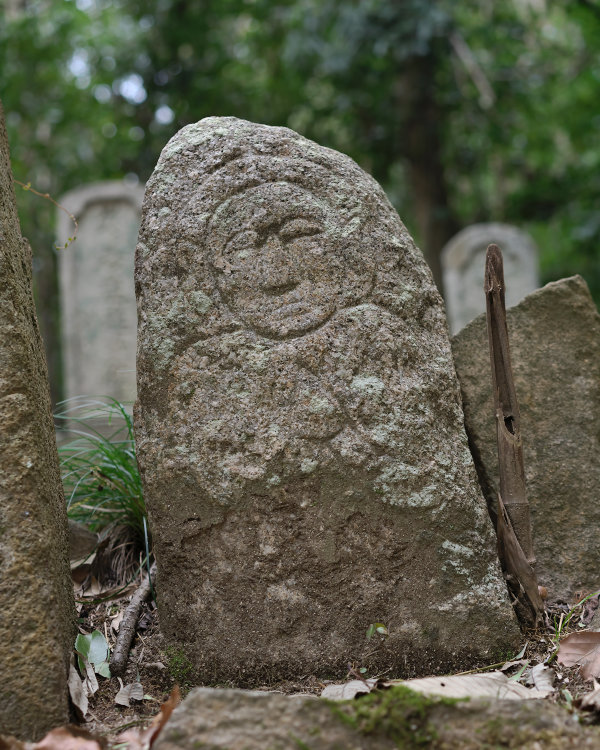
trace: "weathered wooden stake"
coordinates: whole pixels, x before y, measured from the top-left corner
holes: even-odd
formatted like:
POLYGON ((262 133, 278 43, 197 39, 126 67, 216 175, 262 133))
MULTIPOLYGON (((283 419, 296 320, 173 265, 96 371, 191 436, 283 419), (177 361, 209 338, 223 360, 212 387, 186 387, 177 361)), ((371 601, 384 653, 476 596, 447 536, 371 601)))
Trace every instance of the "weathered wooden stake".
POLYGON ((505 292, 502 255, 499 246, 492 244, 487 247, 484 289, 486 297, 487 323, 496 417, 500 488, 497 515, 495 519, 500 561, 508 586, 515 599, 514 605, 521 624, 536 627, 544 618, 544 606, 538 590, 531 531, 530 510, 526 492, 519 409, 515 391, 511 365, 505 305, 505 292))

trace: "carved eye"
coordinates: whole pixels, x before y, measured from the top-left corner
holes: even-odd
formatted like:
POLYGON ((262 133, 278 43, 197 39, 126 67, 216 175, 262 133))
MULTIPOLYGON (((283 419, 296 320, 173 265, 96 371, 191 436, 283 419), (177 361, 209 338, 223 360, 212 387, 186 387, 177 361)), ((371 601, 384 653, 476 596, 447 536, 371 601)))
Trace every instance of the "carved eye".
POLYGON ((223 251, 223 257, 234 266, 238 263, 243 262, 248 256, 252 254, 257 244, 258 236, 256 232, 248 230, 240 232, 233 236, 226 244, 223 251))
POLYGON ((285 240, 314 235, 323 232, 322 227, 316 222, 302 218, 297 218, 287 222, 280 228, 279 233, 280 237, 285 240))

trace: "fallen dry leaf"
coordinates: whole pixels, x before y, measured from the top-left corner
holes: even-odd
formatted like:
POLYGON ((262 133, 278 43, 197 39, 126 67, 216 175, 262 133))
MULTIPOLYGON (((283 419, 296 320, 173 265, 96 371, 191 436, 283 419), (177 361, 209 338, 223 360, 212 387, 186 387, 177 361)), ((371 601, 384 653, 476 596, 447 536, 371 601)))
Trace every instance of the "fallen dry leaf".
POLYGON ((135 682, 124 685, 120 677, 118 678, 120 686, 121 686, 119 691, 115 697, 115 704, 130 707, 130 700, 142 701, 144 697, 144 693, 142 685, 140 682, 135 682))
POLYGON ((13 736, 5 735, 0 735, 0 750, 31 750, 33 747, 33 743, 24 742, 18 739, 13 736))
POLYGON ((584 631, 570 634, 560 642, 557 658, 558 662, 568 667, 578 665, 581 667, 580 672, 584 680, 589 680, 600 675, 600 632, 584 631))
POLYGON ((111 621, 110 626, 111 630, 117 635, 122 620, 124 616, 125 611, 126 610, 122 609, 115 615, 111 617, 111 621))
POLYGON ((88 702, 86 689, 74 665, 74 657, 72 653, 68 681, 68 687, 70 698, 78 713, 80 719, 85 719, 88 711, 88 702))
POLYGON ((500 670, 496 672, 405 680, 395 680, 383 681, 379 679, 372 679, 364 681, 354 680, 344 684, 326 686, 320 696, 335 701, 350 699, 362 694, 366 694, 375 689, 403 685, 419 693, 457 698, 467 698, 488 697, 519 700, 543 698, 555 690, 543 690, 535 688, 528 688, 508 678, 500 670))
POLYGON ((162 705, 159 712, 152 720, 151 724, 145 729, 130 729, 116 737, 116 743, 120 745, 125 744, 127 750, 149 750, 181 699, 179 687, 175 685, 168 699, 162 705))
POLYGON ((428 695, 437 695, 455 698, 469 698, 488 697, 519 700, 545 698, 551 691, 542 690, 527 687, 507 678, 501 671, 464 675, 456 675, 441 677, 434 677, 401 681, 397 680, 386 682, 385 685, 404 685, 415 691, 428 695))
POLYGON ((550 692, 555 692, 554 681, 555 674, 553 669, 543 664, 538 664, 533 666, 530 672, 531 681, 533 682, 533 686, 539 690, 550 692))
POLYGON ((33 745, 32 750, 101 750, 105 745, 105 740, 94 736, 86 730, 73 725, 69 725, 51 730, 40 742, 33 745))
POLYGON ((594 679, 593 683, 594 689, 590 692, 585 694, 582 698, 575 702, 576 707, 583 710, 593 711, 597 713, 600 712, 600 684, 594 679))
POLYGON ((94 666, 89 663, 85 657, 79 657, 83 660, 86 672, 86 674, 83 681, 84 687, 88 696, 92 696, 99 690, 99 685, 97 680, 95 671, 94 666))
POLYGON ((377 686, 378 679, 368 679, 364 681, 360 680, 354 680, 341 684, 326 685, 321 694, 321 697, 331 700, 347 700, 355 698, 358 695, 367 694, 377 686))

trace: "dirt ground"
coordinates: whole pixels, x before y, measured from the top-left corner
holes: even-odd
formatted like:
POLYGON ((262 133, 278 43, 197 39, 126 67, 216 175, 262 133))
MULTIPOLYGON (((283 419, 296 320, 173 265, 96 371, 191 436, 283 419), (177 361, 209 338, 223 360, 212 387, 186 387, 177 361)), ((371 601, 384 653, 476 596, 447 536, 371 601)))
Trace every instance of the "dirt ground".
MULTIPOLYGON (((158 615, 154 602, 144 603, 122 685, 138 682, 142 684, 144 700, 132 701, 130 707, 118 705, 115 700, 122 683, 115 677, 108 679, 98 678, 99 689, 89 700, 87 721, 79 723, 93 733, 106 739, 110 748, 120 733, 131 727, 145 727, 159 711, 161 705, 168 697, 175 684, 179 684, 183 698, 193 686, 185 680, 185 675, 174 673, 164 649, 164 644, 159 628, 158 615)), ((556 648, 556 630, 560 631, 561 636, 584 629, 593 614, 597 599, 590 604, 581 605, 573 610, 573 603, 561 602, 548 604, 549 626, 546 631, 524 634, 523 643, 527 643, 525 654, 505 669, 508 676, 517 674, 527 660, 530 666, 549 660, 556 648)), ((92 600, 78 603, 80 632, 87 633, 97 630, 104 633, 112 649, 115 643, 117 626, 132 591, 121 599, 96 603, 92 600)), ((593 689, 593 682, 583 680, 578 666, 564 668, 554 658, 549 662, 555 673, 556 692, 548 700, 569 705, 593 689)), ((300 681, 264 685, 261 689, 289 694, 301 692, 319 694, 326 685, 315 677, 305 677, 300 681)))

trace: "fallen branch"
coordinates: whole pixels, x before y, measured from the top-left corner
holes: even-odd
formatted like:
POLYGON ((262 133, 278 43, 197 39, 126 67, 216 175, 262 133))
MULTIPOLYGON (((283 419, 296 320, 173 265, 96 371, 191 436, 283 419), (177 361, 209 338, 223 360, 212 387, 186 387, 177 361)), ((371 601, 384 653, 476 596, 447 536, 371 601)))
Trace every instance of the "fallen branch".
POLYGON ((544 606, 538 590, 531 531, 530 510, 526 492, 519 409, 514 385, 506 320, 504 279, 502 254, 498 246, 492 243, 487 249, 484 288, 486 299, 487 323, 496 418, 500 489, 498 500, 497 516, 494 520, 498 541, 498 554, 509 589, 515 600, 514 605, 520 622, 527 627, 537 627, 544 619, 544 606))
POLYGON ((116 644, 109 663, 111 675, 115 676, 122 675, 125 671, 131 645, 142 606, 150 594, 156 573, 156 561, 151 566, 149 575, 146 575, 139 587, 130 600, 119 627, 116 644))

